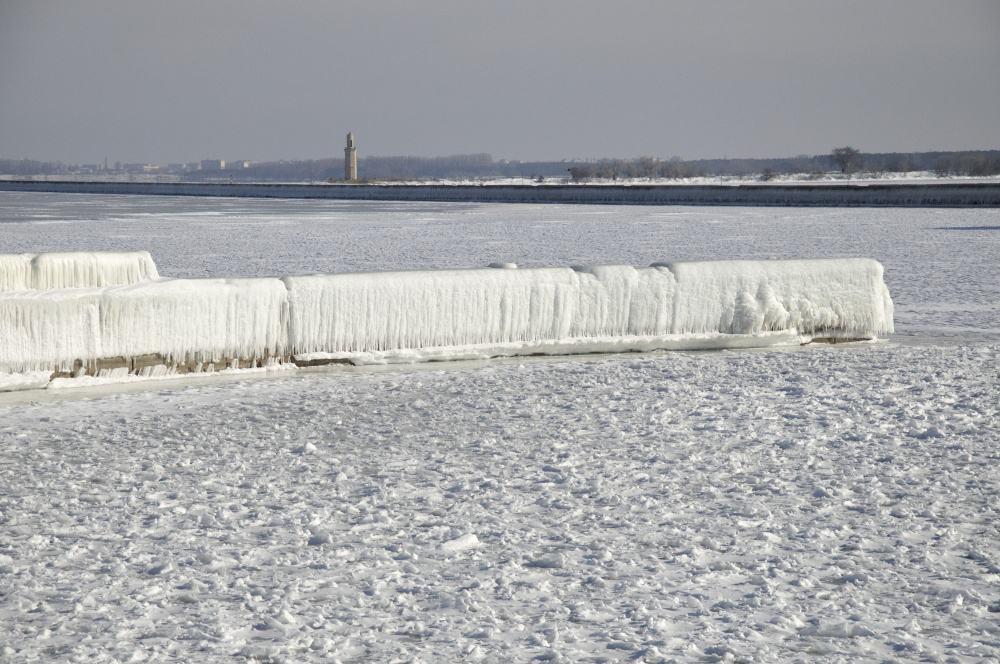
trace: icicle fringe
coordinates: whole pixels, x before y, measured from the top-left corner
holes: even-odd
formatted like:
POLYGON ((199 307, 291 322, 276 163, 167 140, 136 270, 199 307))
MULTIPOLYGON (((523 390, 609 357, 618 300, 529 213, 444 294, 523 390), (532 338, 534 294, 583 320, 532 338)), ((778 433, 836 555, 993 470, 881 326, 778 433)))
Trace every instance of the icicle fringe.
POLYGON ((129 252, 71 252, 27 254, 0 254, 0 292, 31 290, 51 290, 55 289, 97 287, 131 284, 159 279, 155 263, 147 251, 129 252))
POLYGON ((832 339, 870 339, 893 331, 893 306, 879 262, 868 259, 666 262, 647 267, 614 266, 378 272, 249 279, 160 279, 148 252, 0 255, 0 372, 14 374, 53 370, 55 375, 103 375, 123 369, 133 374, 250 366, 293 360, 306 364, 330 361, 409 361, 516 354, 767 345, 817 337, 832 339))

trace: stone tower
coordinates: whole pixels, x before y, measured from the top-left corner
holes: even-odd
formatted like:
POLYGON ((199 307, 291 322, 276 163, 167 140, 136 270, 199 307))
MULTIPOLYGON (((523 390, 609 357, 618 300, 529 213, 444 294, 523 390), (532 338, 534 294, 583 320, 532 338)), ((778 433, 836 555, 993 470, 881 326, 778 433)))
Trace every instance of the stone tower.
POLYGON ((353 180, 357 180, 357 150, 354 144, 354 140, 353 133, 347 133, 347 145, 345 148, 345 179, 349 181, 353 180))

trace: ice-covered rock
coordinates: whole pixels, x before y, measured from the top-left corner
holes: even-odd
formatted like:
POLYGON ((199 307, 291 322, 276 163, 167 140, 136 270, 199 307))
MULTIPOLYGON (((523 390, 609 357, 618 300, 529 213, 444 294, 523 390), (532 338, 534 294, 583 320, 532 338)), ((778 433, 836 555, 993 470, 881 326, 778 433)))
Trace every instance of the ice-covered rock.
POLYGON ((669 332, 674 277, 667 269, 605 266, 586 268, 485 269, 338 274, 283 278, 290 294, 289 344, 293 352, 350 352, 556 340, 584 337, 661 334, 669 332))
POLYGON ((31 263, 36 254, 24 253, 22 254, 0 254, 0 292, 27 290, 32 288, 31 272, 31 263))

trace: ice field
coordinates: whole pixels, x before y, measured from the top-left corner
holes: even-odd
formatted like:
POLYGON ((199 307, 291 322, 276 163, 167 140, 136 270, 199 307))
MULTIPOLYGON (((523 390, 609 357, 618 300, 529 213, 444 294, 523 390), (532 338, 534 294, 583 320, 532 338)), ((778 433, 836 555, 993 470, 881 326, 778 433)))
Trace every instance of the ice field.
POLYGON ((111 197, 0 193, 0 253, 146 249, 163 277, 251 277, 374 270, 482 267, 497 261, 528 267, 728 259, 871 257, 882 263, 895 307, 895 333, 884 343, 784 350, 655 353, 334 370, 100 391, 34 392, 0 396, 0 658, 12 661, 457 661, 1000 661, 1000 210, 715 208, 401 204, 111 197))

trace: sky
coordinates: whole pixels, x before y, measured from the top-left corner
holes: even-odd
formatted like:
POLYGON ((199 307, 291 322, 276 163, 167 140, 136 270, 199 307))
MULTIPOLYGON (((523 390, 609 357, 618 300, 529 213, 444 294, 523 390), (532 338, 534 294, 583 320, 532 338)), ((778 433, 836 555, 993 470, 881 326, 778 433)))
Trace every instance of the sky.
POLYGON ((688 1, 508 1, 315 2, 90 0, 74 1, 0 0, 0 158, 28 158, 79 163, 114 161, 164 164, 210 158, 267 160, 342 157, 346 132, 355 133, 359 157, 401 155, 430 156, 488 152, 496 159, 549 160, 650 155, 663 158, 774 157, 824 153, 848 144, 867 152, 1000 149, 1000 2, 993 0, 688 1))

